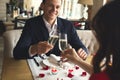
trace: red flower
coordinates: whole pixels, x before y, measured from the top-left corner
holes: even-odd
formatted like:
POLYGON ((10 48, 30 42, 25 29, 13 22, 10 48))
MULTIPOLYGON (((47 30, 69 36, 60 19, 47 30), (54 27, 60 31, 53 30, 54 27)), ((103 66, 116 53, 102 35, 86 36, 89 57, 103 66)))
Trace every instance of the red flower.
POLYGON ((40 73, 39 76, 41 78, 45 76, 45 74, 44 73, 40 73))
POLYGON ((68 73, 68 77, 71 78, 74 76, 72 73, 68 73))

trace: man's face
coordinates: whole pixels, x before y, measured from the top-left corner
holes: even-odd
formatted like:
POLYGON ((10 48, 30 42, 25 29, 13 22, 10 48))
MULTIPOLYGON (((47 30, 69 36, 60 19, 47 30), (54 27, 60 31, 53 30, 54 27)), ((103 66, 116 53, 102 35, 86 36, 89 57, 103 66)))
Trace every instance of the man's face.
POLYGON ((46 20, 55 20, 58 15, 60 11, 61 4, 61 0, 46 0, 45 3, 42 4, 42 8, 44 12, 44 16, 46 20))

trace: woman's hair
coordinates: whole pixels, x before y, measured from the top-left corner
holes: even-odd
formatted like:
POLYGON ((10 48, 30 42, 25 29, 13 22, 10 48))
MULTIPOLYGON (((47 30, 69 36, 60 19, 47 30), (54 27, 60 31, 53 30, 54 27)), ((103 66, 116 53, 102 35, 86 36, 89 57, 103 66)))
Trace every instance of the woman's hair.
POLYGON ((45 3, 46 0, 42 0, 42 3, 45 3))
POLYGON ((120 1, 118 0, 114 1, 112 1, 103 6, 97 13, 93 19, 91 27, 95 32, 95 35, 99 43, 99 45, 100 45, 98 50, 94 58, 93 59, 93 63, 94 73, 96 73, 100 72, 102 67, 100 65, 103 59, 106 58, 106 62, 105 63, 106 69, 105 69, 109 76, 110 76, 111 80, 120 80, 120 69, 119 71, 120 65, 120 1), (112 58, 113 60, 112 65, 108 64, 110 63, 110 57, 112 54, 112 58))

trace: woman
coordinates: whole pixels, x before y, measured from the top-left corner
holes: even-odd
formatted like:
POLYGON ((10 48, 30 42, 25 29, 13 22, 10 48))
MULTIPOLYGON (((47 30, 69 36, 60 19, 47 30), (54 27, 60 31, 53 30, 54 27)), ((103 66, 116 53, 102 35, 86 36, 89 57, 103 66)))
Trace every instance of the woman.
POLYGON ((96 54, 93 58, 92 63, 92 65, 86 63, 79 57, 74 49, 68 49, 63 52, 65 53, 61 55, 65 57, 66 57, 73 62, 81 67, 86 71, 91 74, 91 76, 89 80, 120 80, 120 69, 119 71, 120 65, 120 19, 120 1, 116 0, 117 1, 112 1, 107 4, 100 9, 93 19, 92 25, 92 29, 95 31, 93 32, 97 39, 100 45, 98 50, 96 54), (101 64, 104 59, 104 64, 101 65, 101 64))

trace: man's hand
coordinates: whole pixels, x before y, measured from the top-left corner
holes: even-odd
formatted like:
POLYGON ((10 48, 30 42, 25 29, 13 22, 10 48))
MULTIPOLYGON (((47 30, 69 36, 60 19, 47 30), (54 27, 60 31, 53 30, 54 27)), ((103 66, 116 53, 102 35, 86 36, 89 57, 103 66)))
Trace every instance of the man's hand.
POLYGON ((38 54, 41 53, 39 54, 44 53, 48 53, 53 47, 54 46, 50 44, 46 41, 42 42, 39 42, 37 46, 38 51, 37 49, 38 54))
POLYGON ((36 54, 48 53, 52 48, 53 50, 53 45, 50 44, 46 41, 42 41, 44 42, 39 42, 38 44, 32 45, 31 51, 31 55, 32 54, 38 53, 36 54))

